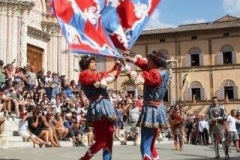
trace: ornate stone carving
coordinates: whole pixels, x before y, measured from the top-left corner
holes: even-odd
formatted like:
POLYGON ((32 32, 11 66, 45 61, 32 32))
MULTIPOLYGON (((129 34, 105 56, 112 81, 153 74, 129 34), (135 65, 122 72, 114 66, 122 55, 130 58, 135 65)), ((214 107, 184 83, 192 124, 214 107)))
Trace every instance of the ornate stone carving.
POLYGON ((28 35, 37 39, 43 40, 43 41, 47 42, 51 39, 50 35, 46 32, 42 31, 32 27, 28 26, 27 29, 27 33, 28 35))
POLYGON ((27 63, 27 18, 26 18, 28 11, 26 10, 24 10, 22 14, 21 24, 20 39, 20 64, 21 66, 25 66, 27 63))
POLYGON ((42 27, 44 30, 45 31, 54 36, 55 34, 55 36, 59 36, 60 30, 59 25, 57 23, 51 22, 47 22, 43 21, 42 23, 42 27))

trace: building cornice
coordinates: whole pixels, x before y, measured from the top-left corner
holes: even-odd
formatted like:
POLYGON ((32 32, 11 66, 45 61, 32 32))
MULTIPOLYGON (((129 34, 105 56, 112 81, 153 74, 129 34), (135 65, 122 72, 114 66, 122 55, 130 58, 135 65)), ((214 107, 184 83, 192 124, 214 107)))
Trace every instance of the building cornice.
POLYGON ((21 5, 33 7, 35 4, 36 0, 0 0, 0 4, 5 5, 21 5))
POLYGON ((38 38, 36 39, 40 39, 46 42, 48 42, 51 38, 50 34, 48 34, 48 33, 37 29, 29 26, 27 27, 28 29, 27 34, 29 35, 27 36, 38 38))
POLYGON ((43 30, 49 34, 50 35, 54 36, 58 36, 60 33, 60 29, 58 23, 54 22, 49 21, 51 22, 43 21, 41 23, 43 30))
MULTIPOLYGON (((240 68, 240 64, 232 64, 228 65, 211 65, 197 66, 195 70, 193 71, 195 72, 214 71, 222 71, 227 70, 225 71, 234 70, 239 70, 240 68)), ((173 69, 172 67, 173 73, 184 73, 188 72, 193 68, 189 67, 174 67, 173 69)))
POLYGON ((171 34, 186 33, 200 31, 209 31, 225 29, 230 29, 239 28, 240 26, 240 18, 229 21, 219 21, 203 23, 193 24, 179 25, 178 27, 174 28, 167 28, 151 30, 147 30, 142 32, 141 36, 159 35, 166 34, 171 34))

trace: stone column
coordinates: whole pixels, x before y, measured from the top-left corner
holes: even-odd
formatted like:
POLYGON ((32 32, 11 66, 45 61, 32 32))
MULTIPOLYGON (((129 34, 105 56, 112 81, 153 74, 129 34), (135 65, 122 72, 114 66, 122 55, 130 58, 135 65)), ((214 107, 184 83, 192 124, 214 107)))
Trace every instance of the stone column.
POLYGON ((11 42, 13 43, 9 44, 12 46, 12 52, 11 50, 12 55, 11 60, 12 62, 15 58, 17 61, 18 51, 18 27, 19 29, 18 23, 19 25, 18 20, 18 14, 19 16, 18 12, 19 14, 18 10, 18 6, 14 5, 16 6, 13 6, 12 11, 13 9, 12 14, 12 29, 11 34, 12 32, 12 37, 11 42))
POLYGON ((57 59, 58 53, 57 55, 58 51, 58 45, 57 41, 58 43, 57 38, 55 34, 52 38, 53 44, 52 49, 53 47, 52 54, 52 58, 53 56, 52 62, 53 66, 52 64, 52 70, 56 72, 57 72, 57 59))
POLYGON ((61 75, 62 73, 62 67, 61 63, 62 59, 62 52, 61 54, 62 50, 62 47, 63 49, 62 44, 61 37, 59 36, 57 37, 58 41, 57 43, 58 45, 57 60, 57 73, 58 71, 61 75))
POLYGON ((6 64, 7 48, 7 31, 6 33, 7 25, 7 6, 3 4, 1 4, 0 17, 1 17, 0 20, 1 20, 0 27, 0 49, 1 59, 5 61, 6 64))
POLYGON ((22 10, 21 26, 20 35, 20 64, 22 67, 26 65, 27 63, 27 20, 28 10, 22 10))

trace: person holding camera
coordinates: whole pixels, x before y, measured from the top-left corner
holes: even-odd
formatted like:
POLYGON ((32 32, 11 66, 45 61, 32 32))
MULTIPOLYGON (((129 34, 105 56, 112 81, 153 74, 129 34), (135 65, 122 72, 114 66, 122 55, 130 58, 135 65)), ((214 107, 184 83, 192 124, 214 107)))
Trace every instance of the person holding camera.
POLYGON ((43 117, 42 112, 38 109, 37 108, 33 110, 33 114, 28 120, 28 125, 30 132, 42 139, 44 139, 47 144, 46 147, 56 147, 59 145, 54 141, 53 136, 53 132, 49 129, 50 127, 47 123, 46 119, 43 117), (49 142, 50 140, 51 144, 49 142))

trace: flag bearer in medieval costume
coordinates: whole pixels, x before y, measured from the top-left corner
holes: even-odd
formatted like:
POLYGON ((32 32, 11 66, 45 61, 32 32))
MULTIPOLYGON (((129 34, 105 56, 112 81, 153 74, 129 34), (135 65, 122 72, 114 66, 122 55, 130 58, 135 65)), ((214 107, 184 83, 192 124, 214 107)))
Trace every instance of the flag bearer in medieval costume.
POLYGON ((114 123, 117 118, 114 108, 113 104, 112 104, 108 95, 107 84, 112 83, 116 78, 120 71, 117 71, 118 65, 115 65, 111 71, 107 72, 96 72, 96 62, 94 57, 88 56, 83 56, 79 63, 81 71, 79 77, 79 81, 81 85, 83 91, 89 100, 90 102, 87 114, 87 124, 92 124, 94 130, 95 138, 96 142, 90 147, 84 156, 79 159, 82 160, 88 160, 92 158, 100 149, 103 149, 103 160, 110 160, 112 157, 113 134, 114 130, 114 123))
POLYGON ((137 125, 141 127, 141 143, 140 148, 143 160, 159 160, 159 156, 156 150, 154 145, 158 130, 159 126, 161 128, 166 126, 167 121, 167 117, 164 108, 163 98, 164 98, 167 89, 168 83, 168 74, 166 70, 166 65, 167 55, 159 51, 154 51, 147 56, 147 60, 145 60, 140 56, 136 56, 134 60, 134 58, 127 57, 126 60, 127 61, 135 63, 142 71, 139 75, 136 71, 130 71, 129 75, 131 80, 133 80, 135 84, 144 84, 143 103, 143 107, 137 125))
POLYGON ((181 110, 181 106, 177 104, 174 107, 174 108, 169 117, 169 122, 172 129, 172 133, 174 137, 174 149, 172 150, 177 150, 182 151, 183 147, 183 135, 182 131, 183 123, 184 118, 181 110))

